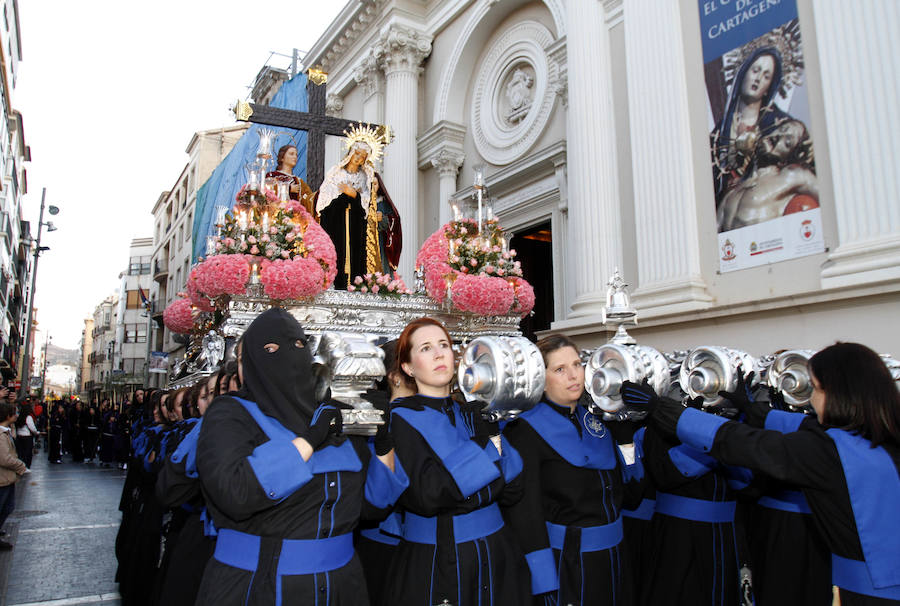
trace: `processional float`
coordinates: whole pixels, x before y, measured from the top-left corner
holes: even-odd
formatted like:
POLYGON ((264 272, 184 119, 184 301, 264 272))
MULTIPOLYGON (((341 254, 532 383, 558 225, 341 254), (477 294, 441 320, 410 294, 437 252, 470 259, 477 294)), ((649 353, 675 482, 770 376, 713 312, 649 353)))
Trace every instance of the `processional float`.
MULTIPOLYGON (((334 245, 300 202, 290 200, 287 188, 266 179, 275 132, 261 128, 258 157, 248 166, 249 180, 237 195, 234 209, 217 208, 216 235, 207 239, 207 257, 192 268, 184 297, 170 304, 163 317, 169 330, 191 336, 185 357, 174 365, 170 387, 188 386, 206 377, 225 361, 233 359, 235 342, 258 315, 273 305, 282 306, 300 322, 310 337, 319 398, 330 397, 348 405, 342 414, 346 433, 373 434, 383 415, 361 396, 386 374, 382 344, 398 337, 408 322, 427 315, 444 323, 458 353, 457 386, 466 399, 485 402, 485 415, 495 420, 512 418, 537 404, 544 390, 545 370, 539 350, 519 331, 519 322, 534 306, 534 294, 492 210, 480 169, 476 169, 474 199, 452 202, 453 218, 429 237, 417 254, 415 287, 410 291, 399 276, 372 274, 357 277, 346 291, 330 289, 336 271, 334 245)), ((604 421, 640 418, 647 412, 626 409, 619 394, 623 381, 648 382, 656 392, 678 399, 699 401, 707 410, 727 406, 719 392, 735 390, 739 372, 755 372, 752 386, 765 399, 768 385, 783 394, 784 403, 790 410, 809 410, 812 386, 807 363, 814 352, 795 348, 759 358, 729 346, 708 346, 665 352, 637 343, 625 327, 637 325, 637 312, 632 306, 625 282, 616 269, 608 282, 603 324, 616 331, 607 343, 582 353, 588 410, 604 421)), ((900 381, 900 361, 883 356, 895 379, 900 381)))

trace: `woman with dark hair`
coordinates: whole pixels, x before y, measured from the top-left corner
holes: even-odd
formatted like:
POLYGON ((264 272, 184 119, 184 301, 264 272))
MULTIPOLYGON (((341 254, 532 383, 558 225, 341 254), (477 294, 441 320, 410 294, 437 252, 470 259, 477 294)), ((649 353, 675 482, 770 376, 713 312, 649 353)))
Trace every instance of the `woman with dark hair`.
POLYGON ((415 384, 418 394, 396 400, 391 411, 391 431, 398 457, 409 477, 409 486, 397 502, 404 515, 402 534, 387 577, 386 604, 451 604, 462 606, 485 604, 525 604, 529 592, 522 582, 527 572, 525 560, 505 525, 498 504, 511 504, 521 497, 521 458, 499 431, 497 425, 483 420, 480 404, 462 406, 450 398, 450 386, 456 373, 451 338, 441 323, 426 316, 407 324, 398 340, 396 370, 401 378, 415 384))
POLYGON ((377 432, 373 453, 362 436, 342 436, 342 413, 333 405, 318 405, 315 396, 311 354, 303 327, 285 309, 273 308, 261 313, 248 327, 241 340, 238 369, 244 383, 240 392, 215 398, 204 415, 196 446, 196 464, 207 508, 218 531, 215 554, 206 567, 197 596, 198 606, 241 604, 363 605, 368 603, 362 569, 353 548, 353 532, 361 516, 383 516, 407 484, 401 465, 396 464, 386 425, 377 432))
POLYGON ((537 342, 546 367, 545 393, 541 402, 504 427, 504 434, 524 460, 523 482, 525 493, 523 499, 504 512, 523 550, 531 572, 531 589, 534 604, 618 605, 631 603, 630 590, 625 586, 621 543, 623 536, 621 513, 627 490, 632 492, 629 503, 639 503, 643 472, 640 462, 634 458, 633 425, 602 422, 587 410, 582 402, 585 386, 584 370, 575 343, 563 335, 551 335, 537 342))
POLYGON ((625 383, 622 397, 634 405, 649 405, 653 424, 726 463, 746 466, 801 489, 813 516, 832 555, 832 581, 838 590, 841 605, 900 604, 900 528, 896 522, 900 485, 900 393, 882 359, 870 349, 857 343, 837 343, 813 355, 809 364, 813 387, 812 404, 819 423, 804 422, 805 414, 772 410, 736 393, 723 394, 750 417, 760 418, 763 430, 683 407, 677 402, 658 396, 645 386, 625 383))
POLYGON ((34 419, 33 409, 31 403, 26 400, 19 403, 19 414, 14 424, 14 430, 16 450, 20 459, 24 462, 29 472, 32 462, 35 436, 39 434, 34 419))

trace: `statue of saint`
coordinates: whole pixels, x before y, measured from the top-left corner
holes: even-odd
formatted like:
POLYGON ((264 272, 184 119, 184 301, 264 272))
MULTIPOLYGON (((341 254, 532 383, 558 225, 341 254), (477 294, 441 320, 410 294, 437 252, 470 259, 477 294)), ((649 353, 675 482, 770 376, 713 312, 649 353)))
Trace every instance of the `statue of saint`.
POLYGON ((313 193, 310 187, 301 179, 292 173, 298 161, 298 149, 293 145, 288 144, 281 147, 277 154, 277 169, 266 173, 266 179, 273 178, 278 182, 285 182, 290 183, 289 194, 290 199, 300 201, 308 212, 313 216, 313 193))
POLYGON ((322 226, 333 240, 337 254, 338 273, 333 287, 343 290, 357 276, 374 272, 391 273, 398 263, 402 244, 402 235, 399 215, 374 167, 374 162, 380 154, 382 143, 380 137, 365 129, 354 129, 348 137, 348 150, 341 162, 328 171, 319 190, 316 205, 316 214, 322 226))

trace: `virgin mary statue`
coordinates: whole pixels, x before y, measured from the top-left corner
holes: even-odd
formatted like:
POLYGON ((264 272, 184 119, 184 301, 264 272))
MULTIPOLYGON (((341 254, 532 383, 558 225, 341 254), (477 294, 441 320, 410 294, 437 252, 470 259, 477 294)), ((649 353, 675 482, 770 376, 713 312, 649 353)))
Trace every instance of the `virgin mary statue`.
POLYGON ((368 128, 356 127, 349 132, 346 142, 347 152, 341 162, 328 171, 318 192, 316 210, 320 223, 334 243, 337 255, 338 273, 333 287, 344 290, 355 276, 376 272, 391 273, 398 263, 402 244, 402 235, 399 215, 373 165, 380 155, 383 144, 381 137, 368 128))

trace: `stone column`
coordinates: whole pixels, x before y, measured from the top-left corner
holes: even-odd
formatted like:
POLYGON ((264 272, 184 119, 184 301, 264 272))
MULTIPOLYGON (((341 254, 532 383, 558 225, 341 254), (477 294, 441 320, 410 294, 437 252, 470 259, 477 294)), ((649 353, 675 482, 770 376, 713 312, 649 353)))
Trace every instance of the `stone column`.
POLYGON ((445 148, 441 150, 430 159, 431 165, 438 171, 439 179, 439 222, 441 226, 451 220, 451 214, 449 200, 457 189, 457 178, 459 170, 465 158, 463 153, 445 148))
POLYGON ((567 149, 569 232, 569 243, 574 256, 567 272, 567 278, 574 281, 575 296, 570 318, 599 315, 605 303, 606 281, 622 259, 621 230, 609 35, 602 4, 595 0, 568 0, 567 5, 567 70, 568 74, 567 149))
POLYGON ((629 0, 624 7, 624 18, 634 192, 634 203, 638 264, 637 288, 634 293, 634 302, 643 317, 664 309, 667 313, 709 307, 712 301, 701 273, 698 231, 697 187, 692 140, 680 3, 654 0, 629 0))
POLYGON ((384 178, 388 189, 401 217, 404 244, 398 269, 407 281, 412 279, 414 259, 421 242, 419 231, 418 174, 416 140, 418 120, 418 83, 420 64, 431 51, 431 37, 407 27, 391 25, 384 33, 374 49, 374 57, 386 76, 385 123, 393 129, 395 140, 385 149, 384 178))
POLYGON ((371 51, 354 70, 353 75, 354 79, 363 92, 364 98, 362 119, 367 122, 377 124, 382 122, 384 107, 384 85, 383 78, 374 55, 371 51))
POLYGON ((900 38, 896 32, 896 24, 900 22, 900 3, 892 1, 865 0, 849 3, 838 0, 818 0, 813 7, 831 168, 818 164, 819 179, 831 178, 834 188, 834 201, 839 241, 821 274, 823 288, 846 286, 900 278, 900 177, 897 170, 897 159, 900 155, 900 116, 895 108, 898 92, 896 75, 900 70, 900 38))

